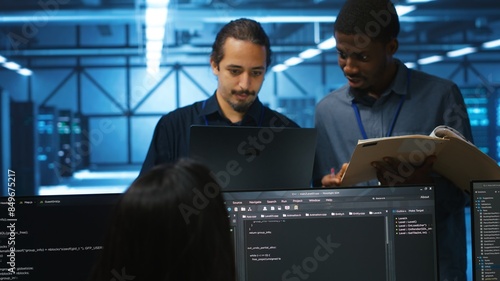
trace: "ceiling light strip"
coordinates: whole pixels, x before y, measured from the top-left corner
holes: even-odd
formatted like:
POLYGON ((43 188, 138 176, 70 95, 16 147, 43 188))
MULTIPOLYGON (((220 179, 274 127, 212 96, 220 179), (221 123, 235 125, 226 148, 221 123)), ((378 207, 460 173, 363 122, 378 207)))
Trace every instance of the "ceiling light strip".
POLYGON ((331 49, 336 46, 336 41, 333 36, 317 44, 316 48, 310 48, 302 52, 296 57, 292 57, 288 59, 282 64, 275 65, 272 69, 275 72, 281 72, 287 69, 292 66, 302 63, 304 60, 312 58, 320 54, 325 50, 331 49))
POLYGON ((32 75, 32 71, 26 68, 24 68, 16 62, 10 61, 7 58, 0 55, 0 64, 5 68, 10 70, 15 71, 21 75, 26 76, 30 76, 32 75))
POLYGON ((165 29, 168 16, 168 8, 169 0, 146 0, 145 18, 144 23, 145 21, 146 53, 145 55, 147 71, 151 73, 156 73, 159 71, 160 67, 163 50, 163 46, 165 34, 165 29))

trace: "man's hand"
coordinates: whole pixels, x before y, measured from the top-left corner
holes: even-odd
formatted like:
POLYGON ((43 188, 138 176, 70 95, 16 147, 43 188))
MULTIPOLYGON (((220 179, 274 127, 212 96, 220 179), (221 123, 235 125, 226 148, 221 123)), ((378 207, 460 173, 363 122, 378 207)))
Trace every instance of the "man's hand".
POLYGON ((419 184, 434 183, 431 174, 433 165, 436 159, 436 155, 429 155, 420 166, 413 166, 411 163, 401 162, 395 158, 390 157, 386 157, 381 161, 375 161, 371 163, 376 170, 377 177, 381 185, 385 185, 392 186, 400 184, 419 184))
POLYGON ((333 172, 323 177, 321 182, 323 187, 338 186, 341 184, 342 178, 348 166, 348 163, 344 163, 341 168, 341 170, 337 173, 335 173, 333 172))

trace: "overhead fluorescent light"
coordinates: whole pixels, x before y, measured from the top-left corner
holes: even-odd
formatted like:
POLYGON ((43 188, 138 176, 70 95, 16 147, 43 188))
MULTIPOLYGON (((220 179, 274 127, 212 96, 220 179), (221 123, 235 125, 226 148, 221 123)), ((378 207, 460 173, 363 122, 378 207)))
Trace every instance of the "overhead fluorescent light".
POLYGON ((0 65, 10 70, 15 71, 19 74, 24 76, 28 76, 32 75, 32 71, 26 68, 20 67, 22 66, 12 61, 8 61, 7 58, 4 57, 0 55, 0 65))
POLYGON ((321 50, 326 50, 334 48, 336 45, 336 41, 334 37, 332 37, 318 44, 318 48, 321 50))
POLYGON ((275 16, 271 17, 271 16, 267 17, 265 16, 263 17, 258 17, 254 20, 256 20, 263 23, 274 23, 278 22, 285 23, 300 23, 321 22, 325 22, 330 23, 335 22, 336 18, 335 16, 275 16))
POLYGON ((413 11, 416 9, 416 6, 412 5, 409 6, 397 5, 396 4, 395 8, 398 15, 400 17, 413 11))
POLYGON ((298 64, 304 61, 302 60, 304 59, 297 57, 293 57, 288 59, 283 63, 288 66, 293 66, 298 64))
POLYGON ((407 0, 406 3, 410 4, 414 4, 423 3, 432 2, 436 0, 407 0))
MULTIPOLYGON (((317 22, 318 23, 332 23, 336 21, 336 16, 256 16, 251 18, 261 23, 313 23, 317 22)), ((215 16, 203 19, 204 22, 209 23, 226 23, 234 19, 234 17, 221 17, 215 15, 215 16)))
POLYGON ((161 58, 153 57, 149 57, 147 60, 147 64, 157 65, 159 66, 161 62, 161 58))
POLYGON ((274 65, 276 66, 272 67, 272 71, 277 72, 281 72, 287 69, 288 67, 287 65, 281 64, 277 64, 279 65, 274 65))
POLYGON ((438 55, 437 55, 429 57, 420 59, 416 62, 421 65, 429 64, 441 61, 443 60, 443 57, 438 55))
POLYGON ((18 73, 24 76, 30 76, 32 75, 32 71, 26 68, 22 68, 16 71, 18 72, 18 73))
POLYGON ((146 53, 146 61, 147 71, 151 73, 156 73, 159 71, 162 54, 163 42, 165 35, 165 26, 167 21, 169 0, 145 0, 146 6, 144 18, 145 26, 145 37, 146 41, 145 45, 146 53))
POLYGON ((166 8, 167 4, 168 6, 169 0, 146 0, 146 5, 149 7, 155 6, 156 7, 161 6, 161 7, 165 6, 166 8))
POLYGON ((146 51, 149 52, 153 51, 152 52, 156 51, 157 52, 161 52, 163 48, 163 40, 151 40, 146 42, 146 51))
POLYGON ((304 51, 299 54, 299 57, 303 59, 308 59, 316 56, 320 54, 322 51, 318 49, 314 49, 312 48, 304 51))
POLYGON ((416 67, 417 65, 416 63, 412 62, 405 62, 407 63, 403 63, 405 64, 407 68, 411 68, 412 69, 416 67))
POLYGON ((2 64, 4 65, 3 66, 8 69, 13 70, 19 70, 21 68, 20 65, 14 62, 6 62, 2 64))
POLYGON ((147 25, 146 29, 145 34, 146 32, 146 39, 147 41, 156 40, 156 41, 163 40, 165 32, 165 28, 163 27, 148 27, 147 25))
POLYGON ((160 52, 147 52, 146 55, 146 59, 149 60, 160 60, 162 55, 162 53, 160 52))
POLYGON ((162 8, 146 8, 145 13, 145 22, 146 26, 163 26, 166 24, 167 18, 167 14, 168 12, 166 7, 162 8))
POLYGON ((477 51, 477 48, 473 47, 468 47, 464 48, 452 51, 447 52, 446 56, 447 55, 449 57, 456 57, 465 55, 469 54, 474 53, 477 51))
POLYGON ((483 43, 482 46, 484 48, 492 48, 499 47, 500 45, 500 39, 496 39, 498 40, 494 40, 483 43))

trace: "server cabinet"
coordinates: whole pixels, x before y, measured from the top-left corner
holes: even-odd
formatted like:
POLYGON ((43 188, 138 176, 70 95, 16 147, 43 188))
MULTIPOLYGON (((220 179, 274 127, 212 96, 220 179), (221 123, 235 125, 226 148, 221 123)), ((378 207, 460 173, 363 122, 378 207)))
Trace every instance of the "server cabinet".
POLYGON ((60 176, 58 166, 58 153, 60 145, 59 142, 59 137, 57 128, 58 112, 55 107, 40 107, 38 117, 37 127, 39 138, 38 157, 40 168, 40 177, 41 185, 45 186, 56 185, 60 183, 60 176))
POLYGON ((37 159, 38 155, 37 151, 39 146, 39 139, 37 129, 37 120, 38 110, 36 105, 32 102, 12 102, 10 107, 11 143, 11 166, 16 175, 16 196, 23 196, 37 195, 40 182, 40 172, 37 159))

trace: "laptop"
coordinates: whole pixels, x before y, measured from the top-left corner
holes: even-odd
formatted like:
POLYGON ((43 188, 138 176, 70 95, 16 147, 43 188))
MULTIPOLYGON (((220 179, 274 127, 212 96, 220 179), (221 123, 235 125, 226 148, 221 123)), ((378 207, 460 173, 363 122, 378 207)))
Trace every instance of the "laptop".
POLYGON ((311 186, 317 132, 314 128, 255 127, 233 126, 206 126, 193 125, 190 129, 189 156, 204 163, 213 171, 223 190, 235 190, 301 188, 306 188, 311 186))
POLYGON ((437 247, 436 243, 434 185, 425 186, 371 187, 348 187, 350 188, 255 191, 222 191, 229 214, 234 245, 238 277, 238 281, 284 280, 305 280, 312 281, 335 280, 379 280, 438 281, 437 247))
POLYGON ((6 280, 27 281, 40 280, 63 281, 71 280, 80 281, 87 281, 98 254, 102 249, 103 238, 108 226, 111 214, 120 194, 89 194, 87 195, 72 195, 40 196, 26 197, 16 196, 14 204, 6 197, 0 197, 0 246, 0 276, 11 278, 6 280), (12 246, 15 250, 11 251, 12 246))
POLYGON ((500 178, 499 180, 475 181, 471 181, 471 223, 472 239, 471 243, 472 249, 472 277, 474 281, 500 280, 500 178))

